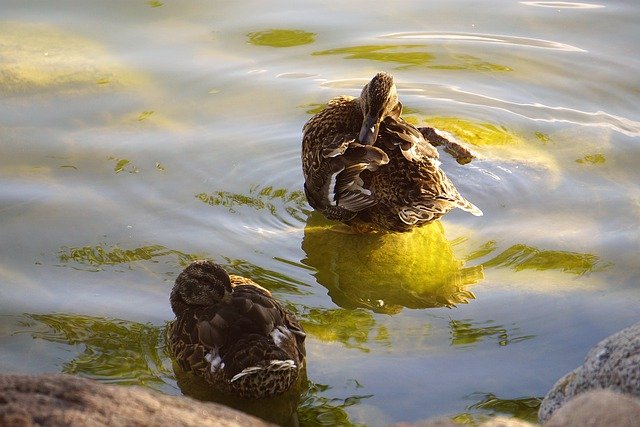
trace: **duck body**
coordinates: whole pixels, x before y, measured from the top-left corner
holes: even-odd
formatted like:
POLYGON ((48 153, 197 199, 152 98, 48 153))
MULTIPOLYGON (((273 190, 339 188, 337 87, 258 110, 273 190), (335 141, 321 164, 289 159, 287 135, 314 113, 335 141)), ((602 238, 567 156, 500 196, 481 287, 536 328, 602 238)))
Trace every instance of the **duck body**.
POLYGON ((172 308, 176 316, 168 331, 170 348, 181 368, 202 377, 217 390, 251 399, 274 396, 285 392, 294 384, 303 365, 305 354, 304 342, 306 335, 295 317, 278 303, 269 292, 249 279, 227 274, 220 266, 209 261, 195 261, 178 276, 170 298, 172 308))
POLYGON ((483 214, 480 210, 461 196, 451 181, 439 167, 438 152, 424 137, 420 131, 400 117, 402 105, 398 100, 392 76, 379 72, 370 83, 365 86, 359 98, 343 96, 332 99, 324 109, 309 120, 303 128, 302 165, 305 182, 305 193, 311 206, 325 215, 328 219, 337 220, 352 226, 356 231, 406 231, 431 222, 457 207, 476 215, 483 214))

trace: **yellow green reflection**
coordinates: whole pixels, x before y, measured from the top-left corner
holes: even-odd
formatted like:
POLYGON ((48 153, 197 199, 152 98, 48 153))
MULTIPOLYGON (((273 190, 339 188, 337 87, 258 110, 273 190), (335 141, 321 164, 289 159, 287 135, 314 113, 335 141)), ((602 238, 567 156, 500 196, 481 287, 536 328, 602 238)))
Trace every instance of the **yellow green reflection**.
POLYGON ((374 395, 354 395, 343 399, 339 398, 329 398, 321 394, 331 389, 326 385, 309 382, 309 387, 298 409, 298 418, 300 425, 313 427, 332 426, 344 426, 349 427, 359 425, 353 423, 349 418, 345 408, 358 404, 363 400, 373 396, 374 395))
POLYGON ((140 121, 146 120, 154 114, 154 111, 144 111, 138 115, 137 120, 140 121))
POLYGON ((347 59, 366 59, 385 62, 395 62, 407 65, 424 65, 434 60, 435 56, 429 52, 423 51, 416 51, 424 47, 420 45, 360 45, 314 52, 313 55, 319 56, 326 55, 339 55, 343 56, 347 59))
POLYGON ((239 207, 248 207, 258 210, 266 210, 283 222, 288 224, 287 219, 280 214, 279 210, 282 209, 289 215, 300 222, 304 221, 304 210, 306 207, 306 199, 302 191, 293 191, 283 188, 275 188, 271 186, 254 186, 250 187, 247 194, 224 191, 217 191, 210 193, 199 193, 194 196, 201 201, 212 206, 222 206, 232 213, 237 213, 239 207))
POLYGON ((474 412, 466 412, 453 417, 453 420, 466 424, 476 424, 486 421, 492 417, 499 415, 508 416, 535 423, 537 422, 537 413, 542 399, 538 397, 499 398, 493 393, 475 393, 467 397, 471 399, 475 398, 479 398, 480 400, 466 408, 474 412))
POLYGON ((280 47, 289 47, 314 43, 316 34, 315 33, 307 32, 302 30, 280 29, 272 29, 262 31, 254 32, 247 34, 249 44, 261 46, 280 47))
POLYGON ((336 231, 331 223, 324 219, 321 214, 314 212, 309 217, 304 232, 302 247, 306 255, 302 263, 315 269, 316 281, 326 287, 332 300, 341 307, 350 309, 360 307, 391 314, 399 312, 402 308, 452 307, 461 303, 466 303, 475 296, 467 287, 483 279, 482 266, 464 268, 464 262, 454 256, 451 244, 446 238, 441 224, 436 222, 408 233, 370 234, 360 235, 346 234, 336 231))
POLYGON ((335 341, 340 342, 348 348, 355 348, 367 352, 371 351, 366 345, 371 339, 370 335, 375 327, 376 323, 371 313, 363 310, 329 309, 319 309, 315 308, 309 310, 301 316, 301 322, 307 333, 322 341, 330 342, 335 341))
POLYGON ((309 104, 301 105, 300 108, 305 108, 305 113, 310 114, 314 115, 320 112, 325 108, 327 104, 325 103, 311 103, 309 104))
POLYGON ((468 345, 475 344, 486 338, 492 338, 497 341, 499 346, 503 346, 534 338, 534 335, 515 335, 519 332, 517 327, 510 330, 501 325, 495 325, 490 321, 482 323, 478 323, 471 320, 451 320, 449 324, 452 336, 451 341, 451 345, 468 345))
POLYGON ((593 165, 601 164, 605 163, 606 159, 604 155, 599 153, 597 154, 587 155, 581 158, 574 160, 577 162, 575 163, 584 164, 595 164, 593 165))
POLYGON ((513 145, 519 142, 518 138, 504 127, 485 122, 479 122, 453 117, 429 117, 424 119, 428 125, 451 133, 461 140, 477 146, 513 145))
POLYGON ((358 59, 401 64, 401 68, 420 66, 426 67, 431 69, 480 71, 499 72, 512 71, 511 67, 486 61, 474 56, 465 54, 457 55, 437 55, 430 50, 435 49, 431 46, 422 44, 403 44, 397 45, 385 44, 383 45, 358 45, 313 52, 314 56, 338 55, 348 59, 358 59))
POLYGON ((280 293, 300 295, 306 294, 310 294, 309 285, 303 282, 290 277, 279 272, 262 267, 241 259, 233 259, 225 257, 224 267, 231 273, 250 278, 257 283, 273 292, 280 293))
POLYGON ((132 173, 138 173, 140 169, 134 165, 132 165, 130 159, 123 159, 109 156, 107 159, 115 162, 114 168, 114 172, 119 173, 125 171, 132 173))
POLYGON ((159 245, 151 245, 139 247, 131 249, 123 249, 117 246, 107 247, 100 245, 95 246, 71 247, 62 247, 58 254, 59 262, 64 263, 73 262, 94 267, 100 267, 134 262, 139 261, 146 261, 168 256, 176 258, 178 262, 181 266, 185 266, 194 260, 202 257, 195 254, 188 254, 159 245))
POLYGON ((534 134, 537 140, 544 144, 548 144, 551 140, 551 137, 547 134, 537 131, 534 134))
POLYGON ((156 388, 165 383, 163 378, 171 371, 165 364, 167 356, 162 350, 165 344, 163 328, 157 326, 123 320, 79 315, 57 314, 29 314, 26 329, 20 332, 32 334, 33 338, 74 346, 79 353, 69 361, 63 364, 62 372, 78 375, 117 384, 140 385, 156 388))
POLYGON ((443 70, 460 70, 477 71, 500 72, 508 72, 513 70, 511 67, 482 60, 481 58, 471 55, 455 55, 450 58, 456 61, 451 64, 432 65, 428 68, 443 70))
POLYGON ((528 270, 559 270, 568 273, 580 275, 592 272, 608 270, 613 264, 601 261, 598 256, 591 254, 568 251, 550 250, 543 250, 522 244, 517 244, 510 247, 490 260, 483 263, 484 267, 507 267, 511 268, 515 271, 528 270))

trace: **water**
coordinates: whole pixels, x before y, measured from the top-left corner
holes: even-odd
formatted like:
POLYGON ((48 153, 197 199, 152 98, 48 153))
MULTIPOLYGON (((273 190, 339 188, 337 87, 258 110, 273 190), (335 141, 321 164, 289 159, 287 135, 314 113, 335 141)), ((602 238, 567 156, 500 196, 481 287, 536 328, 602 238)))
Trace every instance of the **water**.
POLYGON ((560 376, 577 366, 594 343, 639 319, 640 145, 638 23, 640 9, 632 0, 595 3, 549 2, 352 2, 348 4, 231 2, 0 2, 0 114, 1 158, 0 371, 68 372, 118 384, 140 384, 172 394, 220 400, 174 369, 165 349, 164 327, 173 317, 167 298, 175 276, 193 257, 210 257, 237 273, 254 277, 299 314, 309 334, 307 376, 300 400, 290 396, 279 403, 231 404, 286 424, 294 407, 301 425, 364 423, 372 426, 444 415, 468 422, 498 413, 532 419, 538 400, 560 376), (379 69, 394 73, 407 120, 448 130, 470 144, 479 158, 464 167, 442 152, 443 167, 462 193, 485 212, 480 219, 457 210, 417 233, 380 237, 339 235, 304 202, 299 156, 302 124, 327 100, 339 94, 354 95, 379 69))

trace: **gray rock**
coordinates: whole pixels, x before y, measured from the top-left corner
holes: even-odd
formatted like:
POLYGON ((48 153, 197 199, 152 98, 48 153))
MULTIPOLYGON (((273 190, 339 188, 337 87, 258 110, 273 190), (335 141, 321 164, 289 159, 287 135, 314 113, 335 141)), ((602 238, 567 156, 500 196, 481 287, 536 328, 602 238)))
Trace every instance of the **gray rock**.
POLYGON ((640 400, 631 396, 608 390, 594 390, 582 393, 570 400, 552 415, 543 427, 585 427, 594 426, 637 427, 640 423, 640 400))
POLYGON ((588 390, 601 389, 609 389, 640 397, 640 322, 629 327, 605 339, 599 343, 587 353, 584 364, 560 379, 543 400, 538 414, 540 422, 544 422, 550 418, 552 414, 571 398, 588 390))
POLYGON ((86 425, 97 426, 179 426, 264 427, 272 425, 257 418, 218 404, 199 402, 186 397, 172 396, 137 387, 110 386, 94 381, 61 374, 28 375, 18 374, 0 374, 0 425, 17 427, 86 425))

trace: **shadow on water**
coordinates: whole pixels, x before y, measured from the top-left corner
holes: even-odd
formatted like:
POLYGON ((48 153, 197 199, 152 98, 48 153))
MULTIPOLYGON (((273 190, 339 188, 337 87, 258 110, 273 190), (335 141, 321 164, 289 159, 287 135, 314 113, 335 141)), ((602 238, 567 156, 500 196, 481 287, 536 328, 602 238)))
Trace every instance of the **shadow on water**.
POLYGON ((484 279, 482 266, 464 267, 464 262, 455 257, 451 244, 444 235, 442 225, 437 222, 407 233, 353 235, 336 232, 330 223, 315 211, 309 217, 304 232, 302 248, 307 256, 300 262, 315 269, 317 282, 328 289, 328 294, 336 304, 343 308, 351 309, 360 307, 383 313, 394 314, 400 312, 402 307, 413 308, 450 307, 467 302, 476 296, 466 288, 484 279))
POLYGON ((295 387, 283 395, 269 399, 251 400, 239 398, 214 391, 200 378, 181 370, 173 360, 166 343, 166 324, 161 326, 124 320, 63 313, 27 314, 21 317, 15 330, 17 334, 30 334, 33 338, 56 344, 70 345, 73 357, 61 365, 61 372, 97 380, 110 384, 143 386, 165 392, 176 390, 172 384, 174 379, 183 394, 200 400, 220 403, 282 425, 318 426, 323 425, 352 425, 345 408, 356 404, 370 396, 353 395, 342 399, 324 396, 331 388, 308 380, 305 369, 295 387))

